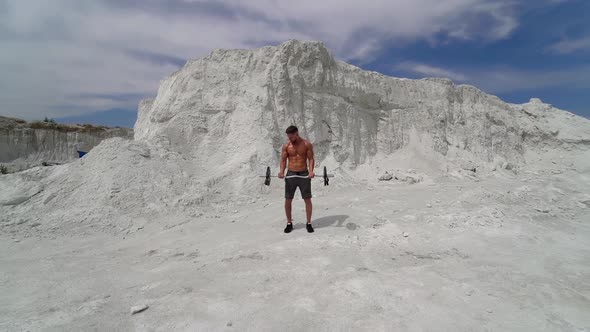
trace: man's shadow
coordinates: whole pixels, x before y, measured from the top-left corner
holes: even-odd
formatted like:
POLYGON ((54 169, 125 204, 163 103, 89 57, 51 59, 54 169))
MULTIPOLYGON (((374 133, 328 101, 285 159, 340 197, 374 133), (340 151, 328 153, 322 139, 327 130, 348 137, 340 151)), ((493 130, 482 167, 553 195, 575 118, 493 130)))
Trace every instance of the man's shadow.
MULTIPOLYGON (((345 227, 351 230, 355 230, 357 227, 357 225, 353 223, 349 223, 345 224, 344 223, 349 217, 349 215, 335 215, 331 216, 322 217, 311 221, 314 228, 335 227, 345 227)), ((305 223, 297 223, 294 225, 294 229, 305 228, 305 223)))

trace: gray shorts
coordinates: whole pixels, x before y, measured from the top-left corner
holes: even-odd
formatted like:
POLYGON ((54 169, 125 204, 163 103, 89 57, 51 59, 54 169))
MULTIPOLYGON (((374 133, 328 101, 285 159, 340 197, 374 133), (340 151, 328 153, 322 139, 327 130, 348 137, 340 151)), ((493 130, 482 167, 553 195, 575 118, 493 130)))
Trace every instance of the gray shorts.
MULTIPOLYGON (((296 177, 292 178, 285 178, 285 199, 293 199, 296 191, 297 187, 299 187, 301 194, 302 198, 305 199, 312 198, 311 187, 311 179, 307 178, 301 178, 296 177)), ((309 176, 309 171, 293 172, 288 169, 286 176, 287 177, 295 175, 300 176, 309 176)))

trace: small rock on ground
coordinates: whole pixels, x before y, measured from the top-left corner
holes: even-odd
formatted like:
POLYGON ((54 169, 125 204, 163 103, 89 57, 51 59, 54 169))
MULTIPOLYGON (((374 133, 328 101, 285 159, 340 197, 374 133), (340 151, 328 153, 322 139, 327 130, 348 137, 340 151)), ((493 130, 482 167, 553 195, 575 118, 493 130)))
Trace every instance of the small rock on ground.
POLYGON ((132 315, 142 312, 148 309, 150 307, 147 305, 138 305, 140 306, 135 306, 131 307, 130 311, 132 315))

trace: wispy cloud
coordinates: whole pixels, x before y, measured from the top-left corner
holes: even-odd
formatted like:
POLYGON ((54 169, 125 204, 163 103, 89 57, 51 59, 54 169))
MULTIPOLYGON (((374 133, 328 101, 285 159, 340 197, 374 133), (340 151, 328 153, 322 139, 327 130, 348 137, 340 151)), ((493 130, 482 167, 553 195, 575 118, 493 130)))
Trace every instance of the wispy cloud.
POLYGON ((394 69, 398 71, 407 72, 417 74, 424 77, 431 77, 448 78, 454 81, 459 82, 464 82, 468 81, 468 77, 464 74, 451 70, 434 66, 431 65, 413 62, 404 62, 395 66, 394 69))
POLYGON ((98 0, 94 1, 44 0, 30 1, 0 0, 0 113, 27 118, 38 118, 46 115, 57 117, 114 108, 135 108, 140 97, 154 95, 160 80, 177 69, 186 59, 203 56, 213 48, 246 48, 293 39, 322 40, 343 60, 369 61, 386 44, 439 37, 491 41, 507 38, 518 25, 515 3, 521 0, 377 0, 369 3, 362 1, 318 0, 257 0, 249 1, 227 0, 98 0), (104 98, 117 95, 132 96, 137 98, 104 98))
POLYGON ((517 2, 510 3, 504 2, 483 2, 479 3, 474 3, 467 15, 450 27, 449 36, 466 40, 472 40, 476 38, 480 38, 484 41, 494 41, 503 39, 507 37, 518 27, 519 23, 515 15, 514 15, 517 2), (473 31, 479 31, 474 34, 473 31))
POLYGON ((427 77, 439 77, 451 79, 457 83, 461 83, 473 85, 489 93, 498 94, 519 91, 528 91, 532 90, 564 86, 574 86, 578 89, 590 89, 590 65, 573 68, 566 68, 554 70, 544 71, 523 70, 506 66, 497 66, 493 68, 469 68, 460 71, 427 64, 412 62, 403 62, 393 67, 396 72, 408 74, 416 78, 427 77))
POLYGON ((565 39, 558 42, 550 46, 548 50, 555 53, 563 54, 567 54, 576 52, 581 51, 590 51, 590 36, 585 36, 580 38, 574 39, 565 39))
POLYGON ((574 68, 567 68, 543 71, 524 70, 506 67, 502 67, 489 70, 478 71, 471 74, 472 79, 468 80, 467 82, 491 93, 504 93, 518 91, 529 91, 539 89, 568 86, 574 87, 577 89, 590 89, 590 65, 587 65, 574 68))

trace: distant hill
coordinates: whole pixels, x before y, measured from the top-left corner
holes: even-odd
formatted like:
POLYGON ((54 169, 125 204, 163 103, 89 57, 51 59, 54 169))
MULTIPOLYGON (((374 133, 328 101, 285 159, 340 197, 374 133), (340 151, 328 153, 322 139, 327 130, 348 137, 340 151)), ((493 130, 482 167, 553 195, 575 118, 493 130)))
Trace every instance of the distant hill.
POLYGON ((60 123, 52 120, 30 122, 20 119, 0 116, 0 163, 4 164, 12 171, 17 171, 40 165, 44 162, 55 163, 64 163, 72 161, 79 157, 76 150, 88 151, 105 139, 114 137, 133 138, 133 129, 127 128, 113 128, 88 124, 76 124, 72 125, 60 123))

